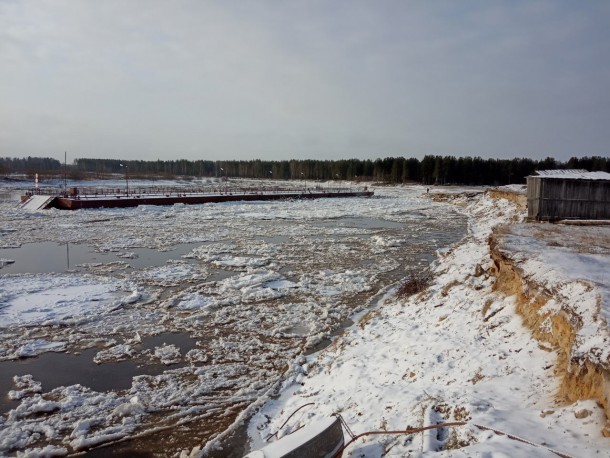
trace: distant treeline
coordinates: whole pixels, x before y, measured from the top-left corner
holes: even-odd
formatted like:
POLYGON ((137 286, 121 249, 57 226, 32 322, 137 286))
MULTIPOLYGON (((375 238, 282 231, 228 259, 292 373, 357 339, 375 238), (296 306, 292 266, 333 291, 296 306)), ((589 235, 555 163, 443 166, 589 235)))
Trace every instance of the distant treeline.
POLYGON ((184 176, 207 177, 253 178, 324 180, 354 180, 399 183, 415 182, 429 184, 502 185, 512 183, 525 183, 525 177, 539 170, 566 168, 610 172, 610 158, 596 157, 573 158, 564 163, 548 158, 540 161, 524 158, 507 160, 501 159, 483 159, 479 157, 463 157, 426 155, 421 161, 415 158, 394 157, 372 160, 362 160, 354 159, 344 160, 230 161, 181 160, 169 161, 125 161, 106 159, 75 159, 74 166, 79 172, 100 175, 111 173, 127 173, 131 176, 149 176, 154 175, 167 177, 184 176))
MULTIPOLYGON (((181 176, 204 177, 295 179, 315 180, 349 180, 403 183, 485 185, 502 185, 512 183, 525 183, 525 177, 532 174, 537 170, 560 169, 581 169, 610 172, 610 157, 594 157, 572 158, 564 163, 549 157, 540 161, 527 158, 503 159, 483 159, 479 157, 463 157, 428 155, 421 160, 414 158, 394 157, 372 160, 351 159, 347 160, 226 161, 188 160, 155 161, 76 158, 73 164, 67 167, 70 178, 103 178, 110 174, 127 174, 131 177, 152 177, 173 178, 181 176)), ((0 158, 0 173, 63 173, 63 165, 55 159, 27 157, 22 159, 0 158)))
POLYGON ((0 174, 17 173, 44 173, 49 172, 54 173, 60 171, 63 165, 58 160, 50 158, 29 157, 25 158, 6 158, 0 157, 0 174))

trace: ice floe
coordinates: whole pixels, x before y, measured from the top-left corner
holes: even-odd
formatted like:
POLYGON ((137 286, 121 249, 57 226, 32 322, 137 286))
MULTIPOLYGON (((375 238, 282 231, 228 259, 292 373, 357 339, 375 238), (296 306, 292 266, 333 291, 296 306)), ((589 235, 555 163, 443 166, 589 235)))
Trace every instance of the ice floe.
POLYGON ((0 277, 0 327, 5 326, 62 323, 91 319, 102 313, 109 312, 124 304, 133 303, 140 299, 140 294, 134 286, 130 291, 125 283, 90 276, 54 275, 25 275, 23 276, 8 276, 0 277))

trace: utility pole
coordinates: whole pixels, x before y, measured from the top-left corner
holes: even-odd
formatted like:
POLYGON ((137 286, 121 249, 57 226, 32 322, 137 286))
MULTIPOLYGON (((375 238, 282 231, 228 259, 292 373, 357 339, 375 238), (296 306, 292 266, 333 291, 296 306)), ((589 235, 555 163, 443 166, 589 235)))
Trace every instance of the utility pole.
POLYGON ((128 172, 128 166, 121 163, 120 166, 125 168, 126 188, 126 193, 127 197, 129 197, 129 193, 128 180, 129 177, 128 172))

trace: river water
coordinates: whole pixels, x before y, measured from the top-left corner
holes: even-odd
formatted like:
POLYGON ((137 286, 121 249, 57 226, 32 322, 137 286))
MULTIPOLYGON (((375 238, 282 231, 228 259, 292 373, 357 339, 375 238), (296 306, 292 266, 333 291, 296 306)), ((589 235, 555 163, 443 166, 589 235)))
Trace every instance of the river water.
MULTIPOLYGON (((342 327, 352 324, 350 315, 376 305, 383 293, 413 271, 422 270, 434 260, 437 252, 462 238, 468 221, 456 208, 428 200, 422 187, 375 188, 375 197, 305 201, 258 202, 64 212, 58 210, 25 212, 15 208, 14 191, 0 191, 0 259, 7 261, 0 271, 0 358, 1 422, 5 454, 50 445, 71 451, 88 450, 92 457, 106 454, 164 456, 204 444, 233 423, 237 415, 262 396, 300 354, 324 348, 342 327), (19 389, 12 377, 30 374, 42 387, 9 400, 7 391, 19 389), (31 406, 54 402, 52 410, 42 415, 31 406), (31 432, 28 441, 17 439, 17 431, 31 432), (35 434, 32 424, 54 434, 35 434), (79 405, 74 405, 74 390, 79 384, 79 405), (96 422, 83 423, 83 418, 95 414, 96 422), (123 439, 120 443, 100 449, 101 445, 123 439)), ((219 456, 241 456, 240 436, 232 437, 219 456)))

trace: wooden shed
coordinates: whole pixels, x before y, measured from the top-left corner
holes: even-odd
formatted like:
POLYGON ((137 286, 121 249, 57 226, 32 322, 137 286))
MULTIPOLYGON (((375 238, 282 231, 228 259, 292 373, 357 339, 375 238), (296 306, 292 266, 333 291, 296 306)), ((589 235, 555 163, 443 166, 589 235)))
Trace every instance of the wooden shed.
POLYGON ((610 174, 605 172, 588 172, 584 170, 549 170, 535 172, 539 175, 527 176, 527 195, 528 219, 534 220, 553 221, 564 219, 578 219, 591 220, 610 219, 610 174))

